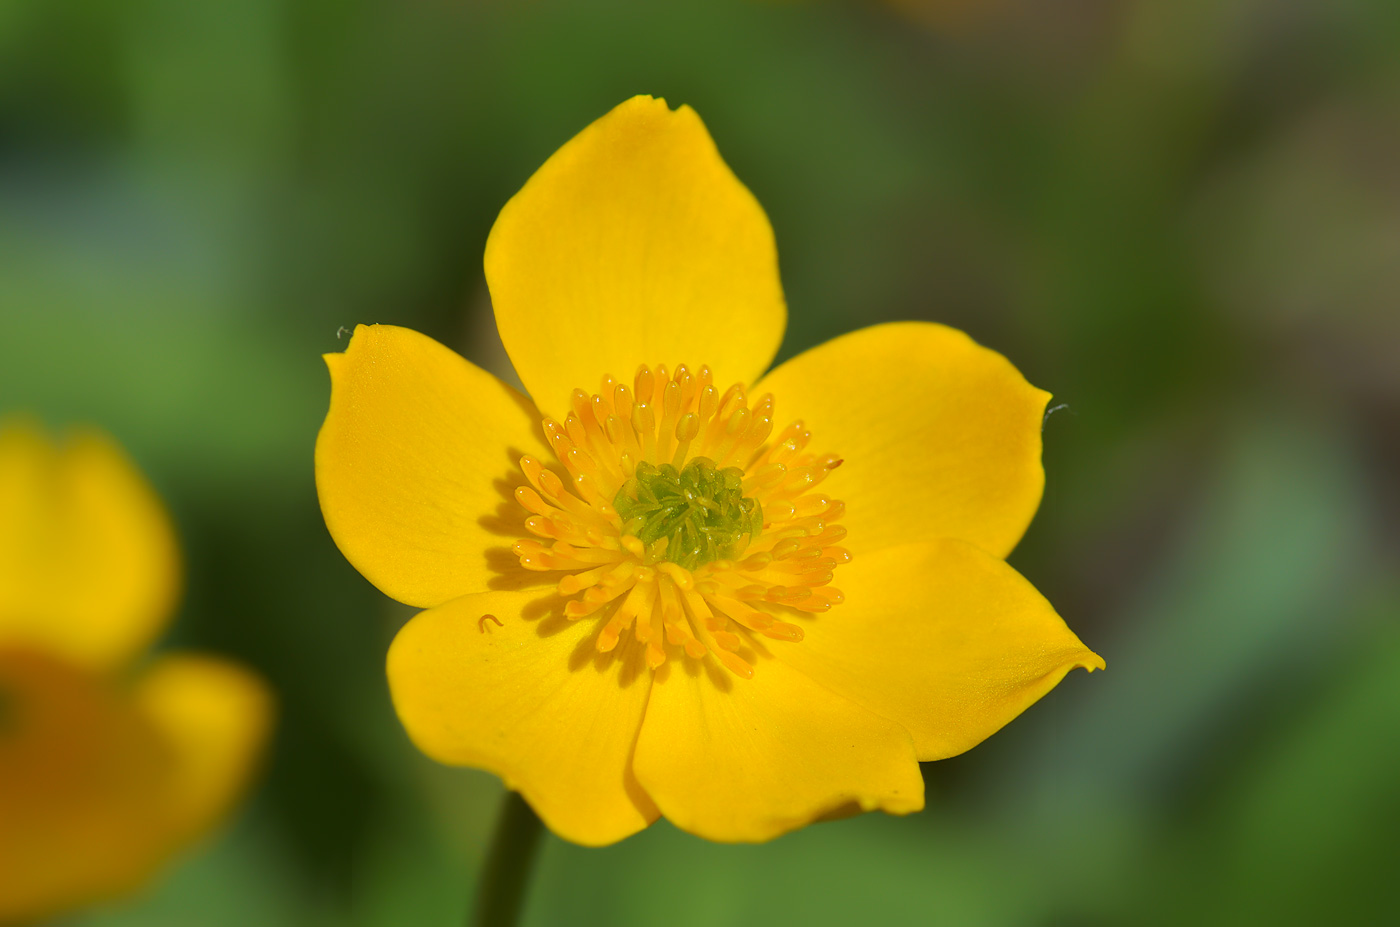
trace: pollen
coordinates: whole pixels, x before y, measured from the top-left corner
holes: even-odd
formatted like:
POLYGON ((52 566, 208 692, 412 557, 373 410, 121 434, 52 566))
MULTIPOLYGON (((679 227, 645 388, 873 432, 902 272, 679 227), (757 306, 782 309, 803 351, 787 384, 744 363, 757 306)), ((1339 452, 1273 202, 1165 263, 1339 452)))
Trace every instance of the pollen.
POLYGON ((563 475, 530 455, 520 460, 527 484, 516 488, 515 499, 530 513, 524 524, 533 537, 517 541, 512 549, 525 569, 565 574, 556 582, 567 619, 597 619, 596 649, 609 653, 629 634, 644 648, 646 664, 655 669, 674 656, 700 659, 710 654, 738 677, 751 678, 757 638, 796 642, 804 637, 793 613, 821 613, 842 602, 843 594, 831 585, 836 568, 852 558, 842 546, 844 504, 817 491, 822 482, 843 461, 836 455, 808 451, 812 435, 800 420, 774 432, 774 397, 766 393, 751 404, 741 384, 717 391, 711 370, 641 366, 630 384, 605 376, 597 394, 575 389, 565 421, 543 420, 544 432, 563 475))

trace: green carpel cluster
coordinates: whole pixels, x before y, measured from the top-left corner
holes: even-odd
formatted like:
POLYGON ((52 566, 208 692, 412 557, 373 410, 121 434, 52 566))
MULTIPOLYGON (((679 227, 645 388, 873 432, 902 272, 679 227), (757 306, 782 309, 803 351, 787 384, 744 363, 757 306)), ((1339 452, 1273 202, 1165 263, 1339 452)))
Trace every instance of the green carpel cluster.
POLYGON ((689 570, 717 560, 737 557, 760 532, 763 522, 761 507, 756 500, 742 496, 743 471, 734 467, 718 470, 709 458, 696 457, 679 470, 669 464, 655 465, 645 462, 638 464, 634 476, 622 485, 612 503, 623 522, 622 533, 637 537, 646 548, 645 562, 670 561, 689 570))

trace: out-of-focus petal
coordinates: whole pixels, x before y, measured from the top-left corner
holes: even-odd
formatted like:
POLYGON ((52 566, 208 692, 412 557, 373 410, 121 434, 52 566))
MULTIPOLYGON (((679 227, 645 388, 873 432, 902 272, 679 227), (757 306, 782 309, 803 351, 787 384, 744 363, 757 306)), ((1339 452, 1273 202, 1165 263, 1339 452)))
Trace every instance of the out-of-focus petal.
POLYGON ((237 664, 217 657, 188 653, 176 653, 159 656, 136 680, 134 694, 136 707, 162 738, 169 753, 172 766, 164 800, 168 839, 172 847, 200 836, 216 824, 242 794, 258 764, 272 723, 273 698, 264 680, 237 664))
POLYGON ((172 524, 160 500, 121 449, 107 436, 92 430, 76 430, 63 444, 56 444, 34 426, 13 421, 0 427, 0 641, 27 641, 89 666, 113 666, 125 662, 158 635, 172 614, 179 587, 179 557, 172 524))
POLYGON ((104 677, 40 650, 0 649, 0 923, 31 922, 65 910, 130 891, 149 875, 167 844, 165 798, 171 771, 170 757, 157 730, 130 703, 128 699, 104 677))

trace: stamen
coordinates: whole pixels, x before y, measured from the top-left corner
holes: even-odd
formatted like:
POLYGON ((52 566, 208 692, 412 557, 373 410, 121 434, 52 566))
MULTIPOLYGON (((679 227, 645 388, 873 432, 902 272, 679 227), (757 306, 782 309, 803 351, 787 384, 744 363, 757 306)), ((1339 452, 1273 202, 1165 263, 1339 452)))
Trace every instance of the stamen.
POLYGON ((642 366, 628 384, 606 375, 596 395, 574 389, 563 422, 545 419, 542 430, 559 466, 554 469, 527 455, 520 463, 526 482, 515 491, 517 502, 530 513, 524 525, 533 537, 518 540, 512 549, 526 570, 563 572, 556 585, 567 618, 600 617, 594 645, 599 652, 613 652, 630 635, 643 650, 647 666, 655 670, 671 658, 702 659, 710 655, 733 674, 751 679, 759 638, 795 645, 805 636, 801 624, 780 619, 784 609, 819 614, 844 601, 842 592, 831 586, 837 568, 851 559, 840 520, 845 504, 814 491, 843 461, 839 455, 808 452, 813 433, 799 420, 774 433, 775 397, 766 393, 751 405, 741 384, 717 391, 710 368, 642 366))

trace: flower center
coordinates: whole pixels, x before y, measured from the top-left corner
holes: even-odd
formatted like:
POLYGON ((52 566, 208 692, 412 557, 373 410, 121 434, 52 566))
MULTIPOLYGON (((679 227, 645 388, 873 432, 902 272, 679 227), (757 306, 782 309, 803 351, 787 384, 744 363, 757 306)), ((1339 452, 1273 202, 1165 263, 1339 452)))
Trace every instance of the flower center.
POLYGON ((662 559, 691 570, 720 559, 736 557, 762 529, 762 508, 756 500, 742 495, 743 470, 733 466, 719 471, 708 458, 693 458, 680 471, 667 462, 658 467, 648 461, 639 462, 632 478, 622 485, 612 503, 622 521, 622 533, 636 537, 645 548, 644 561, 649 564, 662 559))
POLYGON ((683 365, 673 372, 641 366, 630 387, 607 375, 596 395, 575 389, 566 421, 544 420, 544 432, 569 482, 528 455, 520 463, 529 485, 516 488, 516 498, 531 514, 524 524, 535 537, 517 541, 513 549, 525 569, 564 572, 556 591, 568 598, 563 614, 574 621, 595 614, 602 620, 594 646, 603 653, 613 650, 629 628, 653 670, 680 653, 696 660, 710 654, 732 672, 749 678, 758 637, 794 642, 803 639, 802 627, 782 618, 826 611, 844 599, 830 584, 835 569, 852 557, 839 543, 847 532, 838 523, 845 505, 813 490, 842 460, 806 451, 812 434, 798 421, 773 434, 774 397, 767 393, 750 407, 742 385, 718 392, 708 366, 693 373, 683 365))

